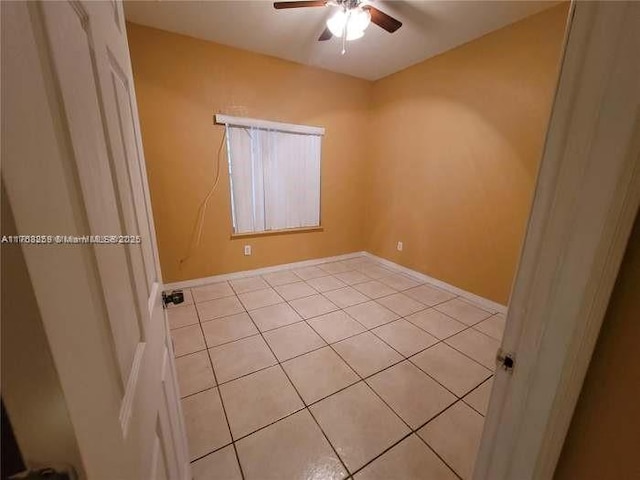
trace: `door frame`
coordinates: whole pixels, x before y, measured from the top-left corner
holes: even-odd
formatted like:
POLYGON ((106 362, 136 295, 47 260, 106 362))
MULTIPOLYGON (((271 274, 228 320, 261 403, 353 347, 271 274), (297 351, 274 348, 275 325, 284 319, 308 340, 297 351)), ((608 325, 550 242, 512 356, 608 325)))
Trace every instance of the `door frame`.
MULTIPOLYGON (((2 97, 2 180, 19 235, 83 236, 90 231, 87 210, 78 173, 58 76, 53 62, 43 10, 46 5, 40 2, 2 4, 2 41, 9 41, 2 58, 14 67, 11 94, 2 97)), ((136 439, 131 431, 124 433, 120 421, 104 423, 103 418, 123 418, 132 399, 112 401, 114 360, 102 282, 94 248, 56 244, 43 240, 41 245, 32 241, 20 244, 51 353, 81 456, 82 465, 74 465, 81 477, 118 478, 120 472, 135 470, 135 459, 120 455, 117 444, 104 445, 112 438, 136 439), (95 441, 102 436, 103 443, 95 441)), ((167 398, 169 413, 168 423, 173 436, 180 478, 186 480, 191 477, 185 429, 179 397, 166 312, 161 319, 164 331, 163 356, 157 374, 163 393, 172 392, 167 398)), ((150 237, 157 280, 151 288, 149 310, 159 305, 163 285, 145 161, 140 164, 144 206, 149 213, 150 237)), ((124 27, 125 21, 122 2, 114 1, 100 5, 124 27)), ((81 22, 88 16, 85 7, 94 8, 95 4, 70 1, 81 22)), ((134 122, 135 148, 143 153, 139 124, 134 122)), ((132 115, 138 118, 134 84, 131 84, 132 115)), ((95 46, 89 35, 91 55, 95 46)))
MULTIPOLYGON (((639 7, 601 2, 582 2, 572 5, 566 47, 526 237, 512 293, 503 348, 517 353, 514 373, 497 372, 474 476, 474 479, 549 478, 553 475, 582 385, 640 201, 640 135, 630 133, 640 128, 640 114, 629 114, 638 98, 637 84, 614 81, 637 74, 638 65, 631 56, 626 64, 618 59, 631 54, 628 42, 621 44, 621 35, 629 30, 629 21, 640 31, 639 7), (627 150, 619 148, 623 132, 634 141, 627 150), (614 131, 608 130, 612 114, 617 118, 614 131)), ((22 138, 24 151, 45 161, 35 167, 27 162, 2 171, 19 232, 46 231, 34 209, 51 211, 51 224, 75 226, 83 209, 81 198, 62 195, 52 210, 47 192, 58 187, 63 193, 76 180, 70 176, 65 158, 51 159, 51 146, 57 145, 54 135, 36 142, 22 138)), ((41 254, 41 248, 22 246, 42 318, 78 318, 95 311, 97 283, 93 261, 82 249, 65 249, 55 258, 41 254), (74 265, 84 276, 60 272, 61 282, 53 282, 47 273, 64 265, 74 265), (71 306, 67 295, 71 287, 76 294, 71 306)), ((80 344, 77 357, 62 349, 65 341, 49 331, 52 351, 57 360, 63 389, 77 387, 74 376, 87 375, 81 357, 89 358, 97 352, 83 351, 80 344)), ((86 415, 67 392, 68 407, 74 420, 90 432, 92 415, 86 415)), ((25 88, 40 81, 37 77, 25 78, 25 88)), ((100 388, 76 395, 100 395, 100 388)), ((36 104, 37 98, 24 97, 26 104, 36 104)), ((149 195, 145 177, 145 197, 149 195)))
POLYGON ((565 440, 640 202, 640 63, 637 56, 640 47, 640 6, 631 2, 573 2, 570 8, 563 60, 524 243, 511 295, 502 350, 515 356, 515 367, 512 372, 497 370, 473 478, 477 480, 552 478, 565 440))

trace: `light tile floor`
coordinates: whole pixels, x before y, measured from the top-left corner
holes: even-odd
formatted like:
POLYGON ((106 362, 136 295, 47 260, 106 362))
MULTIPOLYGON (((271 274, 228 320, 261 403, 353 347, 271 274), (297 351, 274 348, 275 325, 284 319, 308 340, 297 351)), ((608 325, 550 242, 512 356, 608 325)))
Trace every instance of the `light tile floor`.
POLYGON ((491 391, 494 358, 504 329, 504 317, 447 292, 423 283, 365 257, 235 280, 185 290, 185 303, 168 311, 194 478, 198 480, 331 478, 378 479, 468 479, 471 475, 491 391))

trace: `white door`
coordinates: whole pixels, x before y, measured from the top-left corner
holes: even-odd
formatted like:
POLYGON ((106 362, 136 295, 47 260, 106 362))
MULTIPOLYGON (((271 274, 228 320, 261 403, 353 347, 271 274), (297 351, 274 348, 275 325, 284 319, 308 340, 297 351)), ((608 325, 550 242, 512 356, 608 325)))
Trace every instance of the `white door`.
POLYGON ((84 474, 91 479, 187 479, 189 466, 165 315, 161 302, 162 285, 149 197, 122 6, 119 2, 59 2, 2 4, 3 33, 3 178, 20 235, 45 235, 44 245, 24 244, 23 249, 82 458, 84 474), (64 245, 64 236, 105 236, 108 243, 64 245))
POLYGON ((640 2, 576 2, 572 4, 563 62, 549 127, 526 237, 510 301, 502 348, 516 358, 513 370, 497 369, 474 476, 474 480, 547 479, 553 476, 582 386, 640 202, 640 2))

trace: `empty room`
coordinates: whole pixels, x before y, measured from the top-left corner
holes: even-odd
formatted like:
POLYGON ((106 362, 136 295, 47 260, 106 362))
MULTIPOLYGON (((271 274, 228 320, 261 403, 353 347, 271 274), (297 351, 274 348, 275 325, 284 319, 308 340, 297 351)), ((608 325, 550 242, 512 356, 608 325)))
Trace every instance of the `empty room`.
POLYGON ((2 429, 2 478, 129 480, 397 479, 486 480, 637 478, 638 370, 630 356, 637 341, 640 176, 640 2, 609 2, 444 0, 60 1, 1 2, 2 64, 2 429))
MULTIPOLYGON (((185 302, 168 310, 190 455, 196 479, 224 471, 232 478, 294 478, 343 478, 361 471, 362 478, 470 478, 492 386, 492 372, 505 321, 504 314, 525 230, 560 63, 568 5, 539 3, 398 2, 378 5, 403 24, 370 22, 357 40, 335 36, 319 41, 325 21, 342 12, 338 7, 278 8, 268 2, 125 4, 129 43, 162 270, 165 282, 183 290, 185 302)), ((347 13, 355 19, 363 10, 358 7, 347 13)))

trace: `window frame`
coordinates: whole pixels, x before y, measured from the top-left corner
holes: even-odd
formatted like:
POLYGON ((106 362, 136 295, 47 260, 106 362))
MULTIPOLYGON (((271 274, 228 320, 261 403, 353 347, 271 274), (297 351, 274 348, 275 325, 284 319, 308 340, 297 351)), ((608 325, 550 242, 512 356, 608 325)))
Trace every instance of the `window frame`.
POLYGON ((286 123, 267 120, 221 114, 214 114, 214 124, 225 125, 225 147, 227 151, 227 157, 230 192, 231 220, 231 238, 247 238, 288 234, 320 232, 324 231, 322 219, 322 153, 320 153, 319 166, 319 187, 318 210, 318 225, 268 230, 263 231, 241 232, 236 232, 236 217, 234 201, 232 170, 232 153, 230 147, 229 127, 257 128, 263 130, 302 135, 311 135, 323 137, 325 133, 325 127, 286 123))

